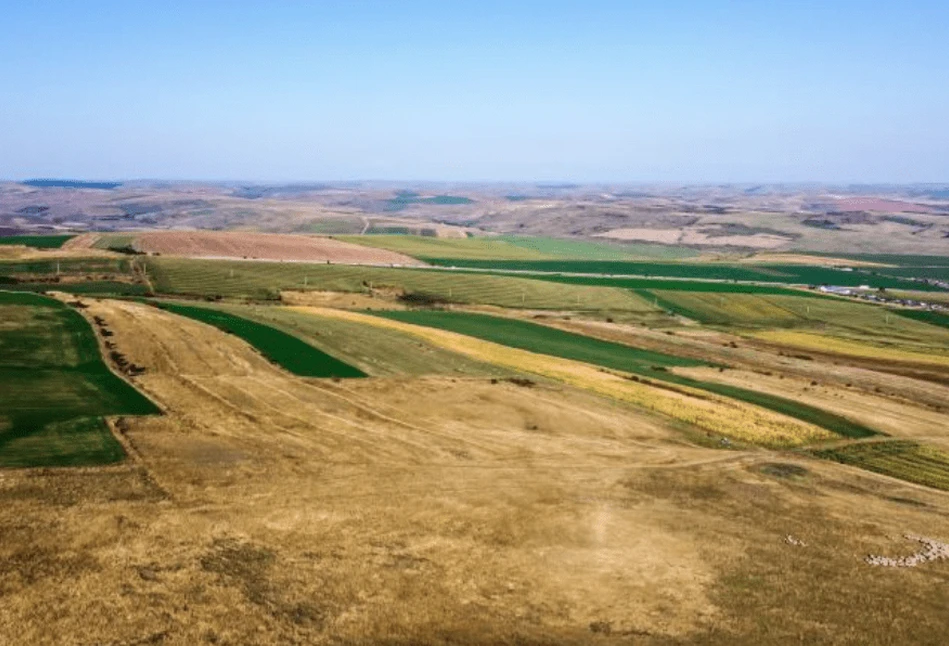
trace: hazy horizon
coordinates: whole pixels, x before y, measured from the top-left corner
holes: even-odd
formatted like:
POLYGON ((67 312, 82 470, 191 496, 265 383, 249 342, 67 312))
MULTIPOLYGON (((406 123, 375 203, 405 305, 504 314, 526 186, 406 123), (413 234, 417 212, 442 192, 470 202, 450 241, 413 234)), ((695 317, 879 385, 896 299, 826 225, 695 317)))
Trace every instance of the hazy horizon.
POLYGON ((78 6, 61 1, 16 4, 5 9, 5 37, 0 43, 0 72, 6 80, 0 95, 0 178, 43 178, 276 183, 382 181, 397 182, 639 184, 929 184, 949 181, 949 131, 943 120, 949 85, 940 81, 949 69, 949 8, 944 3, 806 2, 780 7, 724 2, 625 3, 607 1, 526 3, 351 2, 310 4, 240 2, 160 5, 99 0, 78 6))

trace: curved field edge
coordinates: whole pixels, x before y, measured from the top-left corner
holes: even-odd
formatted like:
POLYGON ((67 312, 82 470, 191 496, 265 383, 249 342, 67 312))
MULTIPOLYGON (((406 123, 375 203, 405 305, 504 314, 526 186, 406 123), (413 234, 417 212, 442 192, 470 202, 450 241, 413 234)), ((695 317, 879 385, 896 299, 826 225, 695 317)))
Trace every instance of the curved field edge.
POLYGON ((455 352, 522 373, 530 373, 585 390, 656 413, 697 428, 709 436, 724 437, 773 448, 784 448, 833 439, 839 437, 820 427, 755 406, 688 387, 619 374, 587 363, 519 349, 454 332, 356 312, 317 308, 293 307, 297 311, 361 322, 403 331, 455 352))
POLYGON ((240 338, 255 348, 266 358, 293 374, 304 377, 329 378, 360 378, 368 376, 365 372, 330 355, 294 336, 276 328, 230 313, 219 310, 164 302, 155 302, 156 306, 164 310, 208 324, 240 338))
POLYGON ((271 326, 297 337, 325 352, 364 371, 371 377, 442 375, 491 377, 508 376, 512 374, 493 365, 475 361, 465 356, 433 345, 400 331, 384 329, 364 323, 300 313, 283 306, 261 305, 216 304, 212 307, 271 326))
POLYGON ((21 308, 15 317, 9 309, 4 314, 4 324, 0 330, 0 418, 0 456, 0 467, 50 467, 107 465, 122 461, 125 456, 124 449, 103 421, 103 417, 118 415, 153 415, 161 412, 156 405, 109 369, 103 359, 91 325, 83 316, 58 300, 30 293, 0 291, 0 308, 12 306, 21 308))
POLYGON ((875 430, 836 414, 786 398, 734 386, 697 380, 670 372, 668 368, 710 365, 703 362, 652 351, 639 350, 633 347, 524 321, 463 312, 423 311, 383 311, 376 315, 396 320, 448 330, 532 352, 547 354, 643 376, 654 380, 688 388, 693 391, 705 391, 758 406, 818 426, 843 437, 861 438, 880 434, 875 430))

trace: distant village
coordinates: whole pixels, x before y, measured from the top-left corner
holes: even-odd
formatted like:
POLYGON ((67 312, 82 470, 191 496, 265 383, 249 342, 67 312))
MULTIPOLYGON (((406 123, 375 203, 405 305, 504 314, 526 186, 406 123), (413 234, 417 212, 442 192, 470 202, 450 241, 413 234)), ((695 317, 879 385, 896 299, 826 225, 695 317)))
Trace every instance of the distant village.
MULTIPOLYGON (((949 305, 917 299, 891 296, 885 288, 874 288, 869 285, 861 285, 857 287, 851 287, 828 285, 810 286, 810 289, 815 289, 823 293, 846 297, 850 297, 873 302, 934 311, 949 311, 949 305)), ((933 286, 949 291, 949 282, 936 279, 906 278, 904 279, 933 286)))

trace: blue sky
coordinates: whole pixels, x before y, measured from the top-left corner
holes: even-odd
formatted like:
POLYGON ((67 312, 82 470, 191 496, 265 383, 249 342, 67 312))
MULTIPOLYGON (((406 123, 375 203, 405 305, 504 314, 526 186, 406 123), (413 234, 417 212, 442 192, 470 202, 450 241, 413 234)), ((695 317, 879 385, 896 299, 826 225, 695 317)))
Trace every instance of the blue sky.
POLYGON ((274 180, 423 179, 456 181, 539 180, 650 182, 788 181, 949 182, 949 3, 848 1, 571 2, 342 0, 335 2, 272 2, 0 1, 0 177, 142 178, 274 180))

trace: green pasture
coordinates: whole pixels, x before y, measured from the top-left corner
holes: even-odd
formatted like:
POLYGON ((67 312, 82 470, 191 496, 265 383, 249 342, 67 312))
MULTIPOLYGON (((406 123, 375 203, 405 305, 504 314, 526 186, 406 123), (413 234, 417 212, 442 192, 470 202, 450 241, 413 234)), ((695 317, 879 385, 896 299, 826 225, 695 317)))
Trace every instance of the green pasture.
POLYGON ((62 247, 66 242, 76 236, 73 235, 15 235, 13 236, 4 236, 0 237, 0 245, 21 245, 38 249, 57 249, 62 247))
POLYGON ((78 313, 56 300, 29 293, 0 292, 0 467, 71 466, 105 464, 121 461, 125 454, 102 420, 104 416, 157 414, 159 410, 129 384, 112 373, 103 362, 92 328, 78 313))

